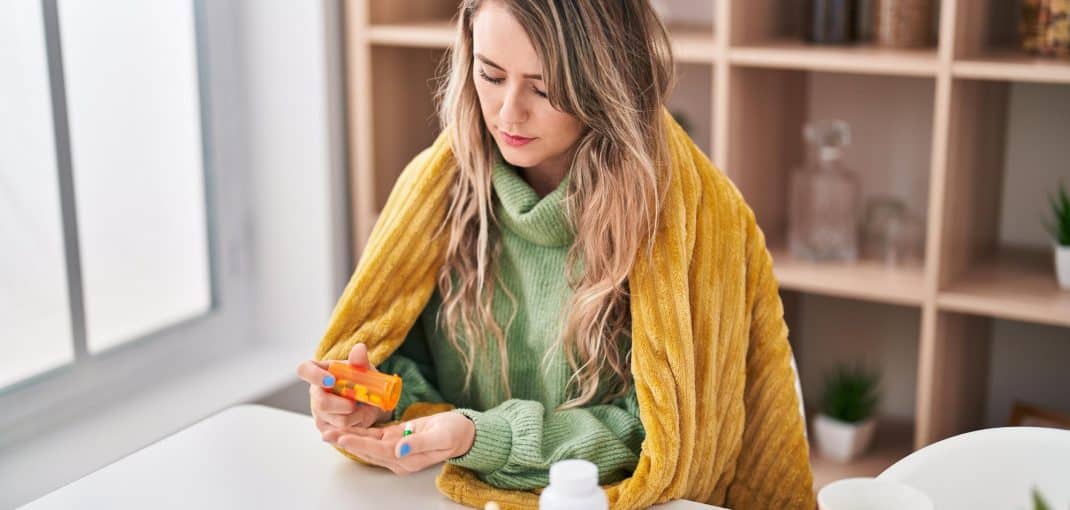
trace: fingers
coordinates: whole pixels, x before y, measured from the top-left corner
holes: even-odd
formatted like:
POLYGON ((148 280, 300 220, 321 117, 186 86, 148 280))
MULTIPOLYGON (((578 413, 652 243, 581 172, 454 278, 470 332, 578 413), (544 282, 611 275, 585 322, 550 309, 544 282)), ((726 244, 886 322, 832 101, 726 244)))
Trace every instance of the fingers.
POLYGON ((313 409, 325 413, 341 415, 342 414, 350 414, 356 411, 360 408, 355 401, 345 398, 330 392, 317 388, 312 388, 310 392, 310 399, 313 409))
POLYGON ((404 476, 418 471, 437 462, 422 455, 417 458, 408 459, 403 461, 393 457, 394 441, 380 438, 380 439, 349 434, 344 434, 338 437, 336 444, 342 447, 349 452, 367 461, 388 469, 398 475, 404 476))
POLYGON ((335 437, 334 444, 367 461, 389 469, 399 475, 400 464, 389 453, 392 449, 392 442, 384 441, 380 438, 369 437, 356 434, 343 433, 335 437))
POLYGON ((324 434, 324 440, 340 448, 357 457, 363 461, 370 464, 389 469, 396 474, 403 474, 398 471, 399 467, 394 460, 390 459, 381 458, 360 449, 354 446, 351 440, 343 440, 347 435, 335 430, 324 434))
POLYGON ((445 451, 439 450, 415 454, 410 454, 400 459, 395 456, 398 445, 397 439, 388 437, 388 433, 384 431, 382 437, 375 437, 370 435, 330 432, 324 436, 332 442, 364 460, 388 469, 395 473, 402 476, 417 472, 443 461, 448 455, 445 451))
POLYGON ((329 443, 336 443, 338 438, 342 435, 341 431, 335 428, 329 426, 325 427, 319 422, 317 420, 317 427, 320 431, 322 440, 329 443))
POLYGON ((445 461, 446 455, 440 451, 409 455, 403 459, 396 459, 395 461, 406 473, 404 474, 414 473, 445 461))
POLYGON ((430 427, 417 434, 411 435, 405 438, 396 445, 394 455, 398 458, 405 458, 427 453, 447 451, 453 449, 454 445, 451 437, 448 431, 445 427, 430 427))
POLYGON ((377 407, 358 404, 356 411, 350 415, 350 426, 361 427, 367 428, 375 425, 380 416, 380 413, 377 407))
POLYGON ((352 428, 367 428, 374 425, 378 415, 376 408, 361 405, 356 411, 348 414, 338 414, 324 413, 316 415, 321 419, 334 426, 345 429, 352 428))
POLYGON ((315 425, 320 432, 323 439, 328 442, 336 443, 339 438, 344 435, 349 434, 365 437, 370 439, 383 440, 383 434, 381 429, 373 428, 341 428, 334 426, 322 419, 316 418, 315 425))
POLYGON ((321 432, 321 437, 324 441, 332 443, 336 442, 337 438, 343 434, 341 430, 325 421, 319 418, 315 418, 314 423, 317 429, 321 432))
POLYGON ((314 386, 329 388, 333 387, 335 382, 334 377, 326 369, 328 363, 312 360, 308 360, 298 365, 297 372, 298 377, 304 381, 314 386))
POLYGON ((374 366, 372 366, 368 357, 367 346, 362 343, 357 343, 351 350, 348 357, 348 361, 351 365, 362 366, 367 368, 373 371, 377 371, 374 366))
POLYGON ((344 434, 338 438, 337 443, 346 449, 354 453, 364 454, 381 459, 390 459, 394 457, 394 441, 386 441, 356 434, 344 434))

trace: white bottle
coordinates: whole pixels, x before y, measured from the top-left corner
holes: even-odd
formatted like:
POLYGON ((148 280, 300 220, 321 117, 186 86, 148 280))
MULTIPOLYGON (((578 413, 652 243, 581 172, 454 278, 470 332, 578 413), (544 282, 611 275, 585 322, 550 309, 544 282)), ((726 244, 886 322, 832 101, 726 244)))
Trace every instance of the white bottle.
POLYGON ((576 459, 556 462, 551 467, 549 473, 550 483, 540 495, 539 504, 540 510, 608 510, 609 506, 607 497, 603 489, 598 485, 598 470, 596 465, 588 461, 576 459))

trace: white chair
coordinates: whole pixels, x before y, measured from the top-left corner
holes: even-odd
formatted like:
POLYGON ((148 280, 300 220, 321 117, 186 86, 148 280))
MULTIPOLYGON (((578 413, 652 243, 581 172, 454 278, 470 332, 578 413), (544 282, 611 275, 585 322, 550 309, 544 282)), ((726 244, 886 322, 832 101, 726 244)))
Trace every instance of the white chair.
POLYGON ((1027 427, 1003 427, 970 432, 943 440, 916 451, 891 466, 876 478, 901 482, 920 490, 931 498, 935 508, 942 510, 1032 509, 1031 492, 1035 486, 1052 507, 1060 510, 1070 508, 1070 431, 1051 428, 1027 427))
POLYGON ((800 378, 795 358, 793 353, 791 360, 791 366, 794 373, 794 383, 799 405, 799 411, 803 421, 804 437, 808 437, 808 427, 800 378))

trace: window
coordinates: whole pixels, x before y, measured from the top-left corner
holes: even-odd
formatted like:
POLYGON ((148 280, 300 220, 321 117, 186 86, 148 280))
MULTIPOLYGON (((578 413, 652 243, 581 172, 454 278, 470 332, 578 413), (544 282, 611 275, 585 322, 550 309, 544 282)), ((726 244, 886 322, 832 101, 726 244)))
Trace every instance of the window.
POLYGON ((218 354, 230 338, 241 338, 248 308, 248 277, 242 273, 244 197, 222 202, 217 197, 241 185, 235 178, 214 179, 207 101, 199 2, 188 0, 112 0, 97 2, 74 0, 18 0, 0 3, 0 168, 0 409, 0 431, 34 413, 72 403, 72 410, 110 399, 134 376, 167 372, 175 356, 195 359, 218 354), (223 275, 216 268, 230 267, 223 275))
POLYGON ((6 78, 0 80, 0 239, 4 240, 0 254, 0 351, 0 387, 70 362, 74 357, 55 144, 52 107, 49 92, 48 66, 40 2, 18 1, 0 4, 0 69, 6 78))
POLYGON ((95 2, 60 0, 58 12, 70 140, 70 159, 76 212, 87 350, 91 354, 136 339, 178 321, 203 314, 212 304, 207 254, 206 220, 194 12, 189 1, 146 2, 138 0, 95 2))

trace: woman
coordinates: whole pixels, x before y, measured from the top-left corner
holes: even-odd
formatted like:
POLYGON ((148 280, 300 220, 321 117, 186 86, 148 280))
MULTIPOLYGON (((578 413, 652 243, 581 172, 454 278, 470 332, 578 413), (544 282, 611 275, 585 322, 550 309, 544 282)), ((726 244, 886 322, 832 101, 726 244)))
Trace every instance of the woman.
MULTIPOLYGON (((689 359, 716 381, 679 392, 671 410, 693 423, 674 440, 692 443, 683 449, 660 445, 665 434, 654 409, 657 389, 644 381, 641 406, 632 362, 649 358, 631 353, 635 304, 629 284, 645 253, 653 253, 660 229, 699 245, 703 242, 665 221, 666 207, 685 200, 670 193, 674 165, 669 124, 663 121, 665 99, 673 84, 673 65, 668 36, 646 0, 602 2, 526 0, 464 0, 447 80, 439 91, 440 117, 449 151, 449 195, 440 219, 443 259, 435 267, 433 295, 403 294, 423 307, 400 343, 376 369, 364 343, 405 321, 394 317, 359 332, 347 295, 379 292, 358 281, 389 285, 391 275, 367 276, 370 269, 358 267, 321 346, 320 358, 348 357, 350 363, 400 375, 405 382, 401 401, 393 413, 354 403, 323 390, 334 384, 321 359, 301 363, 297 373, 310 384, 311 410, 323 439, 359 459, 405 475, 443 462, 476 474, 462 482, 523 492, 547 485, 549 465, 561 459, 584 458, 598 465, 601 484, 614 484, 630 477, 638 484, 651 485, 661 469, 664 483, 647 498, 610 495, 617 506, 639 506, 679 496, 734 507, 813 507, 805 442, 788 361, 790 354, 774 282, 772 302, 749 297, 731 311, 750 327, 739 334, 716 334, 703 327, 689 359), (714 371, 732 351, 738 371, 714 371), (406 420, 416 433, 405 438, 400 425, 381 426, 394 420, 406 420), (694 444, 710 445, 671 458, 658 452, 692 450, 694 444), (648 426, 658 426, 658 442, 646 443, 648 426), (705 440, 701 427, 711 427, 716 440, 705 440), (789 453, 771 468, 778 447, 789 453), (761 477, 787 473, 791 480, 766 480, 761 477), (766 377, 765 366, 773 367, 777 377, 766 377)), ((693 206, 697 216, 729 209, 750 222, 730 226, 723 239, 748 239, 762 250, 716 275, 688 275, 695 282, 720 288, 753 287, 754 276, 734 271, 757 266, 765 275, 768 256, 749 210, 724 178, 711 172, 702 178, 719 180, 682 186, 685 192, 715 185, 724 203, 693 206)), ((416 178, 408 168, 391 196, 394 209, 411 211, 424 205, 404 196, 416 178)), ((376 309, 398 305, 367 298, 361 313, 389 315, 376 309)), ((384 232, 369 241, 369 252, 390 251, 384 232)), ((402 231, 382 225, 401 217, 385 213, 376 231, 402 231)), ((409 166, 428 166, 426 150, 409 166)), ((377 255, 365 253, 360 266, 372 266, 377 255)), ((466 504, 477 501, 444 490, 466 504)), ((680 384, 686 369, 669 376, 680 384)))

